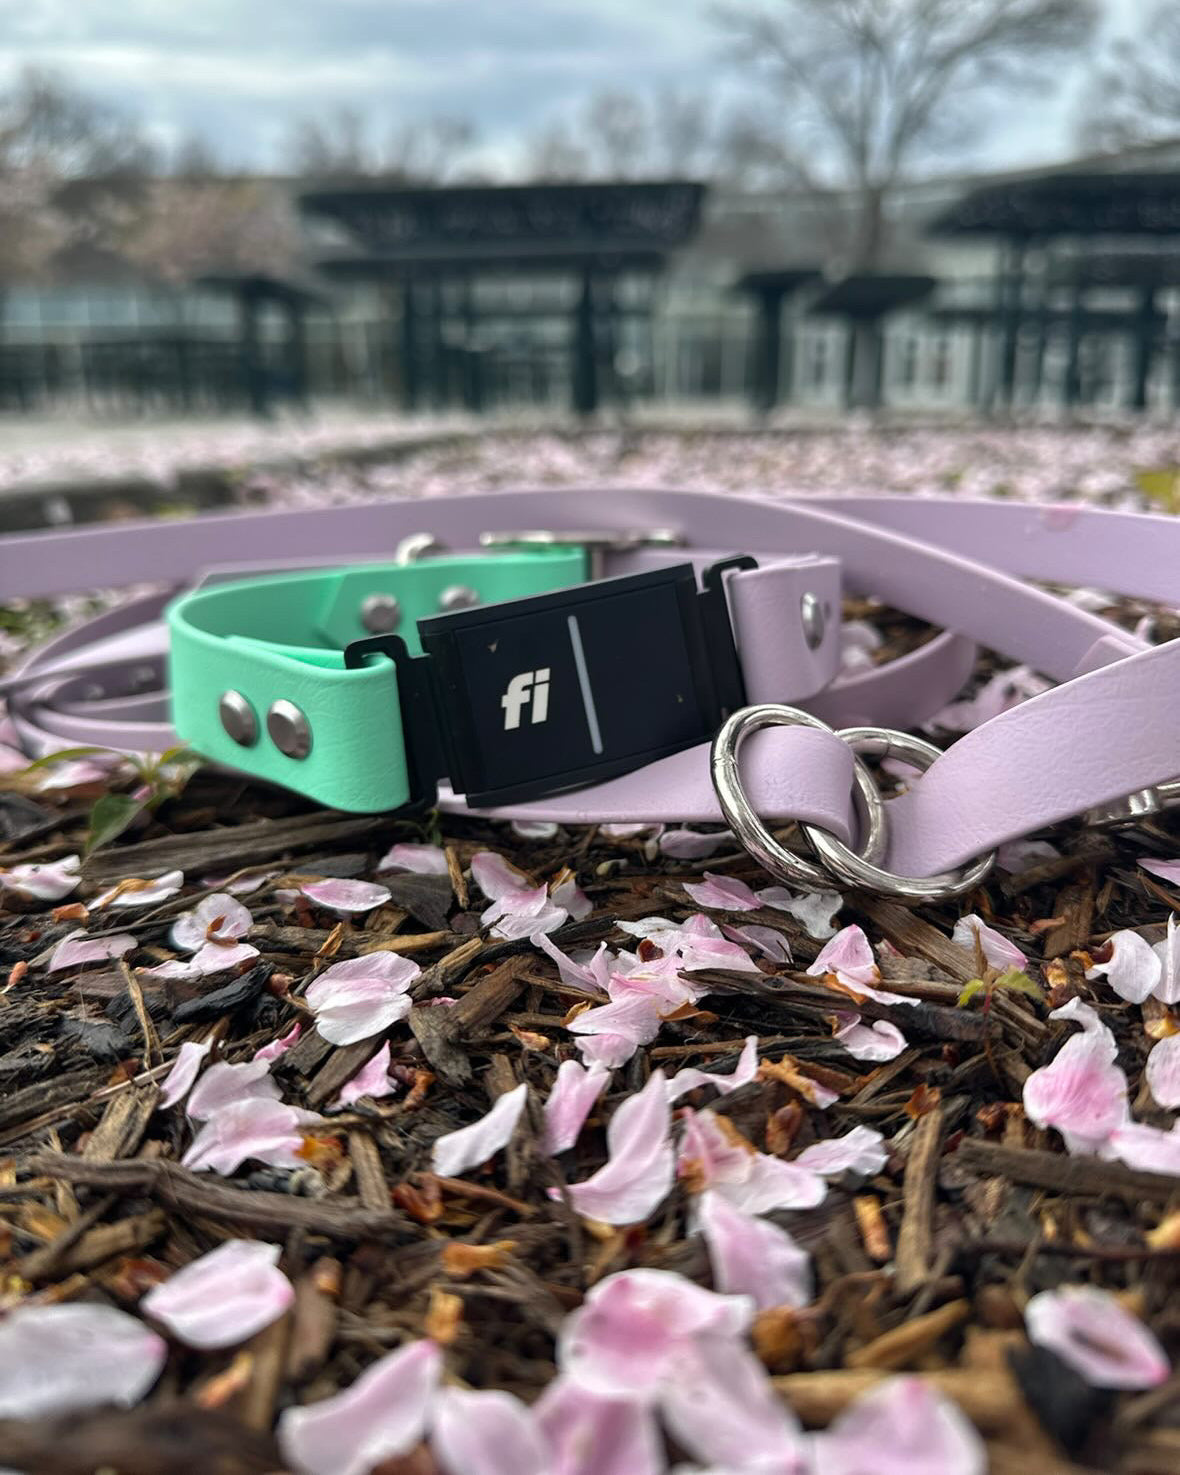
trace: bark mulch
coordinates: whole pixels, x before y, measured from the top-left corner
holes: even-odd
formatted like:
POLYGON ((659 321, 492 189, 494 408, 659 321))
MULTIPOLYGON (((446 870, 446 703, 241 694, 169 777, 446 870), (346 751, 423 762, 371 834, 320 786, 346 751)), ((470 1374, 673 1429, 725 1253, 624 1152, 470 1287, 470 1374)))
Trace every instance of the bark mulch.
MULTIPOLYGON (((554 1161, 538 1150, 539 1108, 574 1041, 561 1022, 583 998, 529 942, 497 942, 481 930, 465 869, 477 849, 494 848, 539 881, 572 867, 595 909, 553 935, 559 947, 632 946, 615 921, 695 912, 681 885, 707 869, 765 886, 767 877, 733 849, 697 863, 654 857, 646 840, 565 828, 548 840, 523 840, 506 826, 434 815, 414 822, 323 813, 292 797, 202 770, 146 823, 91 853, 83 869, 82 902, 121 880, 184 868, 186 892, 142 915, 6 900, 0 916, 0 1301, 98 1299, 133 1312, 144 1290, 230 1236, 275 1240, 298 1294, 290 1314, 238 1350, 206 1354, 175 1348, 161 1382, 138 1410, 0 1424, 0 1463, 47 1475, 265 1472, 282 1468, 271 1432, 279 1411, 346 1386, 377 1356, 430 1330, 447 1345, 449 1372, 469 1385, 534 1395, 553 1377, 554 1332, 595 1281, 628 1266, 668 1268, 710 1285, 701 1238, 687 1235, 688 1196, 679 1184, 645 1227, 619 1231, 585 1224, 545 1191, 586 1177, 605 1160, 603 1121, 656 1067, 731 1069, 746 1034, 757 1033, 763 1062, 786 1062, 839 1094, 838 1104, 817 1112, 778 1071, 710 1104, 762 1150, 782 1154, 865 1123, 890 1140, 889 1163, 874 1179, 836 1181, 822 1207, 780 1219, 813 1255, 817 1298, 805 1310, 762 1316, 756 1346, 804 1424, 821 1428, 868 1386, 898 1370, 920 1370, 957 1401, 986 1437, 995 1475, 1159 1475, 1180 1469, 1180 1378, 1149 1394, 1101 1394, 1024 1337, 1022 1307, 1032 1294, 1070 1282, 1124 1295, 1170 1351, 1180 1350, 1180 1179, 1065 1154, 1057 1135, 1034 1128, 1018 1104, 1028 1074, 1051 1059, 1073 1027, 1047 1020, 1048 1009, 1076 995, 1097 1004, 1118 1039, 1137 1118, 1162 1123, 1141 1082, 1149 1039, 1141 1010, 1084 981, 1085 955, 1118 927, 1164 924, 1177 895, 1135 866, 1139 854, 1176 855, 1177 834, 1166 820, 1111 834, 1066 825, 1049 834, 1061 855, 1017 876, 1000 872, 963 902, 920 907, 850 893, 837 924, 860 922, 883 958, 884 987, 921 1000, 917 1008, 864 1004, 864 1017, 897 1023, 910 1047, 884 1066, 860 1065, 831 1038, 832 991, 803 972, 822 945, 779 910, 733 916, 781 929, 794 953, 790 966, 760 962, 761 974, 715 972, 700 1011, 671 1022, 619 1072, 572 1153, 554 1161), (159 1087, 181 1043, 218 1029, 222 1059, 243 1060, 308 1014, 301 988, 315 967, 378 944, 408 954, 423 967, 414 998, 458 997, 452 1009, 420 1008, 390 1035, 408 1089, 388 1100, 348 1109, 313 1141, 306 1169, 244 1168, 230 1179, 178 1165, 190 1134, 182 1110, 155 1111, 159 1087), (132 930, 140 967, 165 956, 171 921, 200 897, 199 881, 253 865, 279 873, 248 897, 260 958, 229 983, 163 984, 113 962, 49 976, 43 960, 69 930, 132 930), (394 899, 358 925, 274 894, 310 877, 373 877, 374 862, 393 841, 431 838, 447 847, 452 878, 386 878, 394 899), (536 1089, 511 1149, 460 1181, 430 1172, 430 1144, 523 1080, 536 1089), (976 961, 948 939, 956 917, 973 910, 1025 950, 1045 1000, 999 991, 959 1006, 976 961)), ((52 800, 10 787, 0 795, 0 867, 80 850, 93 793, 52 800)), ((310 1028, 274 1068, 288 1102, 322 1111, 381 1041, 332 1048, 310 1028)), ((384 1475, 432 1475, 426 1453, 384 1467, 384 1475)))

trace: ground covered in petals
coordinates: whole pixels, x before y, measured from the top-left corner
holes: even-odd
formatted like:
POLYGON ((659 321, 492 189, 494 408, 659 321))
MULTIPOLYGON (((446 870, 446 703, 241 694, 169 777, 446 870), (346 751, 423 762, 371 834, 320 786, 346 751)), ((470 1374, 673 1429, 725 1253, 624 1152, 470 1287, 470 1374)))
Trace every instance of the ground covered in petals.
MULTIPOLYGON (((472 819, 344 816, 178 762, 106 833, 93 824, 112 794, 142 795, 145 775, 98 754, 27 769, 8 751, 0 794, 0 1467, 42 1475, 245 1475, 1027 1475, 1166 1475, 1180 1467, 1180 1319, 1174 1293, 1180 1248, 1180 939, 1180 826, 1164 817, 1115 833, 1065 826, 1006 849, 992 879, 962 902, 910 907, 858 894, 799 894, 760 871, 725 832, 495 825, 472 819)), ((1100 432, 1055 473, 1076 486, 1016 484, 1038 432, 1026 431, 1025 455, 959 442, 970 489, 1136 500, 1135 469, 1169 462, 1164 432, 1100 432)), ((663 438, 623 451, 553 438, 529 442, 533 458, 579 457, 576 480, 725 480, 716 441, 663 438)), ((451 455, 460 485, 503 484, 507 454, 492 444, 401 465, 402 491, 438 492, 451 455)), ((954 720, 964 727, 1035 688, 987 663, 954 720)), ((863 659, 921 636, 901 619, 861 606, 863 659)), ((925 480, 906 486, 900 450, 850 437, 846 447, 892 465, 895 489, 938 490, 926 447, 908 444, 925 480)), ((769 438, 740 484, 789 483, 787 439, 769 438)), ((817 492, 865 485, 828 485, 802 440, 796 466, 817 492)), ((1124 606, 1117 616, 1174 634, 1169 613, 1124 606)), ((303 481, 272 489, 281 501, 311 495, 303 481)))

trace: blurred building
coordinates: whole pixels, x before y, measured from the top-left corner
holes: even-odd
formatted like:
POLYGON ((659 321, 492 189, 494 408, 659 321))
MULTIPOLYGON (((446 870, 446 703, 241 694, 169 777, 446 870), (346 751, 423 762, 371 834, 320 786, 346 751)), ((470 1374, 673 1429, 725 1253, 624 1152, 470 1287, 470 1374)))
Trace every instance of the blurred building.
POLYGON ((277 180, 264 184, 300 222, 299 260, 216 266, 171 283, 111 251, 78 249, 58 254, 40 280, 9 282, 0 293, 0 408, 16 410, 82 402, 116 413, 179 409, 200 413, 338 397, 418 411, 595 410, 601 407, 749 407, 758 413, 816 418, 861 403, 928 415, 1038 405, 1164 409, 1180 404, 1180 142, 1050 169, 926 181, 890 200, 886 248, 875 273, 850 276, 841 255, 842 219, 856 202, 799 193, 747 193, 677 184, 410 191, 364 187, 311 191, 277 180))

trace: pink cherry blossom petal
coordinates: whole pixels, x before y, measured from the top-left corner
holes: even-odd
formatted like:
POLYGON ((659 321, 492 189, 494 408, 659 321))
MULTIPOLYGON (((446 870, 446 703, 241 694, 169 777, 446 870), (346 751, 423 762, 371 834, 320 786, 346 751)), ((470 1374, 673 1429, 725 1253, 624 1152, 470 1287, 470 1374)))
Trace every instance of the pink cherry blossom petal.
POLYGON ((421 971, 418 965, 401 954, 381 950, 333 964, 323 971, 306 990, 305 999, 315 1014, 317 1030, 326 1041, 338 1046, 357 1042, 380 1033, 409 1014, 412 1004, 408 990, 421 971))
POLYGON ((821 950, 819 954, 806 970, 808 976, 823 976, 832 972, 845 986, 856 989, 863 985, 873 985, 880 981, 880 974, 868 939, 859 925, 852 924, 839 931, 821 950))
POLYGON ((880 1172, 887 1162, 887 1153, 882 1135, 874 1129, 859 1125, 839 1138, 828 1139, 805 1148, 795 1159, 795 1164, 825 1176, 836 1176, 849 1172, 867 1176, 880 1172))
POLYGON ((551 1382, 533 1407, 534 1417, 552 1452, 552 1462, 544 1475, 665 1475, 664 1444, 652 1409, 628 1397, 606 1398, 592 1392, 567 1377, 559 1377, 551 1382))
POLYGON ((136 1405, 156 1381, 167 1359, 167 1343, 136 1318, 106 1305, 83 1303, 15 1307, 0 1323, 0 1418, 30 1419, 62 1415, 110 1404, 125 1407, 136 1405))
POLYGON ((1154 945, 1153 950, 1161 965, 1160 978, 1154 989, 1154 996, 1169 1006, 1180 1002, 1180 931, 1174 913, 1169 913, 1165 938, 1154 945))
POLYGON ((497 853, 489 851, 476 852, 471 861, 471 874, 478 887, 489 900, 496 901, 513 892, 531 889, 526 877, 497 853))
POLYGON ((606 1089, 610 1079, 610 1070, 595 1064, 588 1069, 576 1061, 566 1060, 559 1067, 554 1085, 544 1104, 545 1131, 543 1146, 545 1152, 553 1156, 567 1151, 575 1144, 590 1111, 606 1089))
POLYGON ((1169 1378, 1172 1367, 1154 1335, 1111 1294, 1093 1287, 1067 1286, 1057 1290, 1043 1292, 1031 1298, 1024 1311, 1028 1336, 1034 1344, 1050 1349, 1094 1387, 1123 1390, 1142 1390, 1158 1386, 1169 1378))
POLYGON ((597 950, 588 962, 578 962, 564 952, 545 934, 529 935, 533 946, 544 952, 557 964, 562 982, 581 986, 593 991, 605 992, 609 981, 613 956, 604 944, 600 944, 597 950))
POLYGON ((172 1069, 161 1085, 161 1092, 157 1105, 160 1110, 183 1100, 196 1080, 204 1060, 212 1048, 213 1042, 211 1038, 201 1042, 186 1042, 180 1047, 172 1069))
POLYGON ((445 851, 439 846, 428 844, 400 843, 395 845, 378 861, 375 869, 379 872, 394 870, 424 875, 449 875, 449 870, 445 851))
POLYGON ((1155 989, 1161 980, 1162 968, 1160 959, 1150 944, 1138 933, 1127 929, 1116 933, 1108 940, 1113 952, 1108 962, 1096 964, 1087 970, 1085 975, 1088 980, 1104 976, 1112 989, 1122 998, 1133 1003, 1142 1003, 1155 989))
POLYGON ((303 1025, 297 1020, 286 1033, 270 1043, 259 1048, 254 1055, 254 1060, 264 1060, 271 1064, 280 1058, 298 1042, 303 1032, 303 1025))
POLYGON ((1020 875, 1038 865, 1059 858, 1060 852, 1049 842, 1038 840, 1014 840, 1003 843, 997 850, 997 867, 1012 875, 1020 875))
POLYGON ((723 1131, 715 1114, 707 1110, 684 1112, 684 1130, 677 1161, 681 1175, 690 1178, 696 1190, 714 1190, 739 1209, 752 1215, 784 1208, 811 1208, 822 1202, 828 1190, 823 1178, 806 1166, 798 1166, 758 1152, 740 1142, 735 1142, 723 1131))
POLYGON ((397 1083, 389 1077, 391 1046, 387 1040, 378 1052, 343 1086, 333 1105, 334 1109, 342 1109, 364 1098, 379 1099, 392 1094, 398 1089, 397 1083))
POLYGON ((1077 997, 1068 1000, 1065 1004, 1050 1012, 1049 1018, 1070 1020, 1080 1025, 1086 1032, 1107 1031, 1103 1038, 1108 1041, 1112 1038, 1096 1010, 1077 997))
POLYGON ((662 1383, 676 1376, 684 1354, 700 1336, 716 1336, 732 1344, 749 1329, 753 1308, 748 1298, 716 1294, 672 1272, 648 1269, 620 1271, 592 1286, 581 1307, 567 1316, 558 1337, 557 1361, 560 1371, 580 1386, 600 1396, 651 1400, 659 1396, 662 1383))
POLYGON ((834 1037, 856 1059, 865 1061, 882 1062, 894 1059, 906 1049, 908 1042, 900 1030, 894 1025, 886 1021, 875 1021, 868 1025, 863 1023, 859 1015, 852 1015, 835 1033, 834 1037))
MULTIPOLYGON (((608 1224, 642 1223, 670 1191, 675 1178, 675 1154, 669 1137, 670 1115, 663 1072, 655 1071, 641 1092, 630 1097, 615 1110, 607 1129, 608 1162, 588 1179, 567 1189, 575 1210, 583 1217, 608 1224)), ((559 1197, 559 1191, 551 1188, 550 1197, 559 1197)))
POLYGON ((89 903, 92 910, 104 908, 127 909, 158 905, 178 894, 184 885, 184 871, 172 870, 147 882, 136 885, 133 889, 121 890, 119 885, 109 889, 89 903))
POLYGON ((513 1395, 500 1391, 480 1392, 446 1387, 437 1394, 433 1402, 431 1448, 445 1475, 553 1475, 549 1444, 526 1406, 513 1395))
POLYGON ((279 1443, 285 1462, 301 1475, 368 1475, 377 1465, 412 1451, 424 1438, 441 1371, 441 1356, 434 1342, 419 1340, 381 1358, 341 1393, 309 1405, 285 1409, 278 1424, 279 1443))
POLYGON ((585 894, 578 886, 574 877, 569 877, 551 890, 551 902, 555 907, 563 909, 575 920, 583 920, 593 912, 593 905, 585 894))
POLYGON ((197 976, 207 976, 238 966, 259 956, 259 949, 247 943, 226 944, 211 940, 197 950, 189 961, 188 970, 197 976))
POLYGON ((490 927, 493 935, 510 940, 547 933, 564 924, 568 914, 564 908, 552 905, 547 888, 541 885, 536 888, 504 891, 481 915, 481 924, 490 927))
POLYGON ((122 957, 137 946, 137 940, 128 933, 99 938, 91 938, 80 928, 69 934, 57 944, 49 960, 48 971, 52 973, 71 967, 81 966, 122 957))
POLYGON ((672 829, 664 832, 659 838, 658 847, 661 853, 677 859, 704 859, 727 847, 733 848, 735 842, 732 834, 729 830, 707 834, 689 829, 672 829))
POLYGON ((716 1289, 721 1293, 750 1295, 759 1311, 782 1305, 798 1308, 807 1305, 813 1295, 810 1257, 785 1230, 768 1221, 739 1211, 722 1194, 707 1192, 700 1197, 697 1222, 707 1245, 716 1289))
POLYGON ((1023 1100, 1026 1113, 1037 1126, 1057 1128, 1071 1153, 1096 1153, 1114 1130, 1129 1120, 1126 1074, 1114 1063, 1117 1051, 1113 1037, 1105 1026, 1099 1025, 1067 1040, 1050 1064, 1033 1072, 1024 1083, 1023 1100))
POLYGON ((173 946, 182 952, 195 953, 210 942, 230 942, 242 938, 253 924, 252 915, 243 904, 225 892, 217 892, 204 897, 196 907, 180 915, 173 924, 170 935, 173 946))
POLYGON ((1167 1109, 1180 1109, 1180 1033, 1166 1037, 1155 1044, 1148 1056, 1145 1069, 1146 1081, 1153 1098, 1160 1107, 1167 1109))
POLYGON ((773 962, 788 963, 792 962, 792 954, 786 937, 775 929, 757 924, 747 924, 745 927, 723 922, 721 929, 724 935, 733 942, 762 954, 773 962))
POLYGON ((255 1058, 249 1062, 234 1064, 219 1061, 208 1068, 189 1096, 186 1111, 191 1120, 201 1122, 207 1121, 228 1107, 250 1098, 278 1101, 281 1096, 280 1088, 269 1074, 269 1062, 255 1058))
POLYGON ((982 1440, 957 1406, 919 1377, 898 1377, 887 1380, 861 1396, 831 1424, 827 1432, 815 1437, 816 1469, 827 1475, 985 1475, 989 1463, 982 1440))
POLYGON ((1023 968, 1027 961, 1025 954, 1014 944, 988 925, 977 914, 969 914, 957 920, 952 933, 952 942, 974 954, 977 942, 988 965, 1001 971, 1023 968))
POLYGON ((212 1349, 238 1345, 283 1315, 294 1301, 294 1287, 278 1266, 281 1246, 239 1239, 228 1241, 174 1273, 168 1280, 153 1288, 141 1301, 141 1310, 186 1345, 198 1349, 212 1349))
POLYGON ((843 896, 834 892, 820 892, 797 895, 782 887, 768 887, 757 893, 762 904, 787 912, 799 922, 810 937, 821 941, 832 938, 835 933, 834 918, 843 905, 843 896))
POLYGON ((366 913, 388 902, 392 894, 384 886, 364 881, 333 878, 322 881, 305 884, 299 888, 303 895, 318 905, 340 914, 355 914, 366 913))
POLYGON ((1144 870, 1172 884, 1180 885, 1180 860, 1176 859, 1146 858, 1139 858, 1138 865, 1144 870))
POLYGON ((52 862, 18 864, 8 869, 0 869, 0 891, 7 890, 20 897, 31 900, 58 901, 75 890, 80 882, 81 859, 76 853, 52 862))
POLYGON ((683 888, 695 904, 702 907, 730 911, 746 911, 759 909, 761 903, 750 887, 739 879, 705 871, 703 883, 683 883, 683 888))
POLYGON ((1180 1123, 1175 1123, 1168 1132, 1147 1124, 1128 1121, 1113 1131, 1102 1147, 1101 1155, 1106 1158, 1113 1158, 1136 1170, 1167 1174, 1180 1177, 1180 1123))
POLYGON ((521 838, 528 840, 550 840, 556 837, 559 831, 559 826, 553 821, 539 821, 515 820, 510 823, 511 830, 521 838))
POLYGON ((323 1121, 318 1115, 263 1097, 248 1097, 224 1108, 208 1121, 196 1136, 182 1160, 183 1165, 195 1171, 212 1171, 224 1175, 233 1174, 246 1160, 256 1160, 272 1166, 297 1167, 305 1160, 300 1156, 306 1129, 323 1121))
POLYGON ((701 1086, 714 1086, 723 1096, 754 1080, 758 1071, 757 1036, 751 1035, 746 1037, 743 1048, 734 1071, 723 1074, 709 1072, 693 1067, 682 1070, 667 1081, 669 1103, 673 1104, 688 1092, 701 1086))
POLYGON ((500 1096, 489 1111, 475 1123, 441 1136, 435 1140, 432 1152, 433 1171, 443 1177, 456 1177, 486 1162, 497 1152, 507 1146, 513 1135, 527 1102, 528 1088, 525 1082, 500 1096))

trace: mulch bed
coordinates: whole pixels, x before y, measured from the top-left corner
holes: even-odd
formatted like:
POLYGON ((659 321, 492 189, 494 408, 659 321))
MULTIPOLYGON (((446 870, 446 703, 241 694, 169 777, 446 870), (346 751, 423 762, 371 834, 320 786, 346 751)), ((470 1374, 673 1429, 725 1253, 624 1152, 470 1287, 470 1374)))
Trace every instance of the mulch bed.
MULTIPOLYGON (((277 1241, 298 1296, 292 1313, 234 1352, 174 1351, 161 1382, 138 1410, 0 1424, 0 1463, 46 1475, 270 1472, 283 1466, 271 1434, 279 1411, 345 1387, 378 1355, 432 1330, 447 1341, 448 1372, 470 1386, 534 1395, 554 1376, 554 1332, 595 1281, 629 1266, 668 1268, 710 1285, 701 1237, 686 1234, 689 1198, 680 1184, 642 1229, 589 1227, 545 1190, 585 1178, 605 1160, 603 1122, 657 1067, 730 1070, 746 1034, 758 1034, 763 1062, 789 1061, 840 1096, 826 1112, 813 1109, 780 1071, 710 1103, 762 1150, 782 1154, 864 1124, 886 1135, 890 1160, 875 1178, 834 1182, 823 1206, 781 1219, 813 1256, 817 1297, 808 1308, 760 1321, 757 1348, 805 1425, 820 1429, 871 1383, 897 1370, 920 1370, 956 1399, 986 1437, 995 1475, 1086 1471, 1152 1475, 1180 1469, 1180 1380, 1147 1394, 1101 1394, 1024 1337, 1022 1305, 1035 1292, 1079 1281, 1124 1294, 1169 1350, 1180 1349, 1180 1312, 1174 1294, 1180 1245, 1180 1180, 1064 1153, 1057 1134, 1036 1129, 1019 1108, 1023 1082, 1073 1031, 1046 1012, 1074 995, 1095 1003, 1118 1038, 1137 1118, 1160 1121, 1140 1081, 1149 1044, 1139 1010, 1084 979, 1084 959, 1113 929, 1165 921, 1176 895, 1135 867, 1139 854, 1176 855, 1178 839, 1166 820, 1111 834, 1066 825, 1048 836, 1062 854, 1015 877, 999 871, 971 898, 923 907, 851 893, 839 918, 887 944, 883 987, 921 1000, 917 1008, 864 1004, 865 1020, 888 1019, 905 1031, 910 1048, 885 1066, 859 1065, 831 1036, 832 991, 803 972, 821 945, 781 911, 747 912, 730 920, 774 926, 787 936, 795 961, 749 973, 710 973, 702 1010, 671 1022, 618 1073, 572 1154, 553 1160, 538 1149, 539 1106, 574 1041, 561 1022, 582 997, 530 943, 489 939, 464 871, 475 851, 492 848, 540 882, 573 867, 595 910, 553 935, 560 948, 634 945, 614 924, 655 914, 681 921, 696 910, 681 887, 707 868, 763 887, 768 879, 743 853, 729 850, 700 863, 651 857, 644 840, 573 829, 533 842, 502 826, 442 815, 415 822, 324 813, 291 796, 201 771, 146 824, 94 852, 83 866, 82 900, 123 879, 184 868, 186 893, 147 912, 54 917, 52 906, 6 899, 0 931, 0 1298, 99 1299, 133 1312, 142 1291, 233 1235, 277 1241), (243 1060, 307 1014, 299 996, 313 968, 382 940, 422 965, 414 997, 457 996, 452 1009, 420 1009, 390 1036, 412 1090, 335 1116, 305 1169, 244 1168, 229 1179, 179 1166, 190 1131, 180 1108, 155 1111, 159 1087, 181 1043, 219 1028, 222 1059, 243 1060), (200 897, 199 880, 259 864, 281 873, 245 899, 261 958, 228 983, 156 983, 113 963, 48 976, 42 961, 77 926, 134 931, 140 966, 166 955, 171 921, 200 897), (360 925, 273 895, 297 877, 366 877, 391 842, 428 838, 447 846, 458 886, 382 876, 394 898, 360 925), (957 1004, 976 963, 948 939, 956 917, 970 910, 996 924, 1026 952, 1046 1002, 997 991, 986 1008, 957 1004), (524 1080, 536 1090, 510 1150, 460 1180, 430 1172, 433 1139, 482 1115, 497 1096, 524 1080), (508 1249, 470 1261, 452 1248, 504 1243, 508 1249)), ((81 850, 93 793, 51 800, 0 792, 1 867, 81 850)), ((331 1047, 310 1028, 274 1068, 287 1102, 322 1111, 379 1043, 331 1047)), ((383 1467, 383 1475, 433 1475, 424 1451, 383 1467)))

